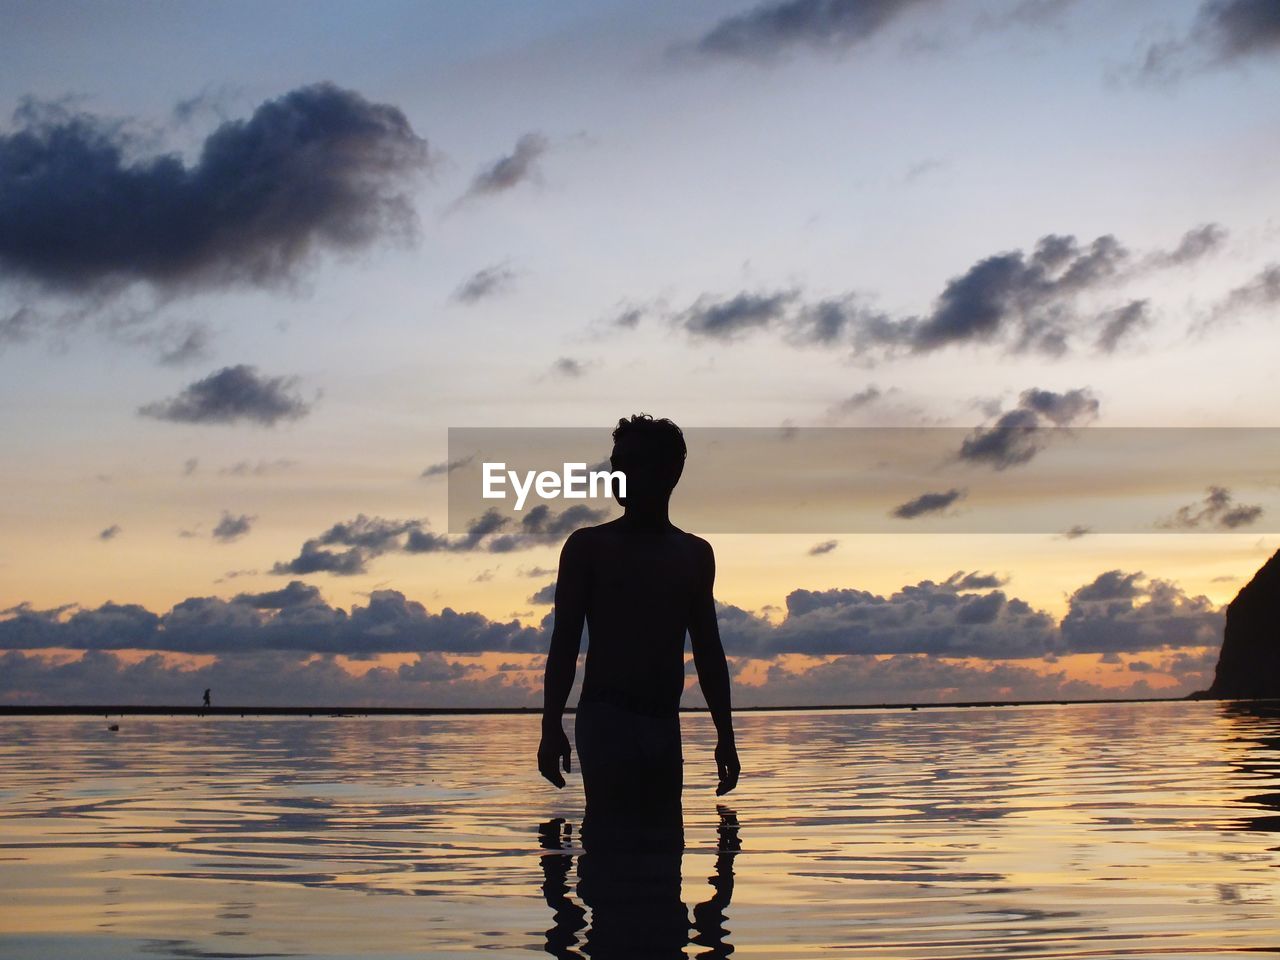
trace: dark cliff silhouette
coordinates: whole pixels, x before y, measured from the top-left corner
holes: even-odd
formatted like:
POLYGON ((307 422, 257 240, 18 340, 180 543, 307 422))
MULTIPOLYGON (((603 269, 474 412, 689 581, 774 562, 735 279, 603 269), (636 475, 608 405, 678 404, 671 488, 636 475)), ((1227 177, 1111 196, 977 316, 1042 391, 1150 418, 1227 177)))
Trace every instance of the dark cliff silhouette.
POLYGON ((1280 551, 1276 552, 1256 573, 1227 607, 1223 643, 1212 686, 1199 696, 1239 699, 1280 699, 1280 551))

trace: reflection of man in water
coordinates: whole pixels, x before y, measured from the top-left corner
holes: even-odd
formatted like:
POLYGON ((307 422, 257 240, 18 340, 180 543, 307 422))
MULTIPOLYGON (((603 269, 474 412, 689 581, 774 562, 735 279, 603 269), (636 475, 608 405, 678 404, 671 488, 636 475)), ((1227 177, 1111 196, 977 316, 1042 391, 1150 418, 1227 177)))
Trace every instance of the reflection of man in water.
POLYGON ((720 807, 714 872, 707 879, 713 890, 710 897, 694 906, 692 924, 682 895, 681 850, 656 849, 642 851, 594 850, 578 854, 578 900, 573 899, 568 876, 574 861, 571 827, 561 819, 550 820, 539 827, 543 881, 540 890, 553 913, 554 925, 546 931, 545 952, 560 959, 590 957, 594 960, 684 960, 689 943, 704 949, 696 955, 703 960, 722 960, 734 952, 726 922, 734 887, 734 860, 741 846, 737 816, 731 809, 720 807))
POLYGON ((563 546, 555 595, 555 624, 546 666, 543 726, 537 761, 542 775, 559 788, 565 783, 561 770, 570 771, 570 745, 561 718, 573 682, 585 619, 589 637, 583 686, 574 722, 587 804, 586 823, 679 822, 683 773, 678 709, 684 684, 684 640, 688 632, 699 681, 718 734, 715 756, 719 775, 718 796, 735 788, 740 770, 731 719, 729 677, 713 604, 714 556, 709 543, 674 526, 668 516, 669 499, 683 469, 687 446, 676 424, 642 415, 621 420, 613 434, 612 466, 626 476, 626 497, 618 496, 625 515, 608 523, 575 531, 563 546))

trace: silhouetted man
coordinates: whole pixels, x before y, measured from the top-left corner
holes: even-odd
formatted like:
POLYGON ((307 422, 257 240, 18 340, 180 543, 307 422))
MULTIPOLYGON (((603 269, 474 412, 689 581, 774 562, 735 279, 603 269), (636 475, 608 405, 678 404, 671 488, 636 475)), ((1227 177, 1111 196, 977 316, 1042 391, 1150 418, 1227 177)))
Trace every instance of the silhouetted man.
POLYGON ((211 688, 205 688, 203 696, 203 707, 211 707, 211 688))
POLYGON ((592 821, 627 823, 680 820, 683 771, 678 708, 684 685, 684 641, 689 634, 699 681, 718 734, 715 756, 719 775, 718 796, 735 788, 740 770, 731 719, 729 676, 713 603, 714 555, 709 543, 674 526, 668 516, 669 499, 682 472, 686 451, 683 435, 674 423, 642 414, 621 420, 613 434, 612 468, 626 475, 626 496, 617 496, 625 515, 608 523, 575 531, 563 546, 555 595, 554 627, 545 673, 543 726, 537 761, 541 774, 558 788, 566 783, 560 770, 570 771, 570 745, 561 720, 573 682, 585 619, 589 638, 583 685, 574 725, 587 803, 584 838, 592 821))

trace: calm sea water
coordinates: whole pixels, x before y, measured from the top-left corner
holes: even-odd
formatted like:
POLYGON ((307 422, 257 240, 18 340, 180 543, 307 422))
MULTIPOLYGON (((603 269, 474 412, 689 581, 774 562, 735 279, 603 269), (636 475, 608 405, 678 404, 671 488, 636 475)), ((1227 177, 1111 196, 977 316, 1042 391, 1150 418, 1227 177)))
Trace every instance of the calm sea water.
POLYGON ((562 794, 537 779, 532 760, 539 725, 533 717, 349 718, 124 718, 114 734, 101 719, 0 720, 0 957, 305 957, 622 956, 959 958, 964 957, 1201 957, 1280 951, 1280 714, 1213 702, 984 709, 744 714, 737 721, 745 771, 740 790, 716 803, 707 718, 685 717, 687 783, 683 853, 646 842, 638 853, 602 855, 578 847, 582 789, 576 775, 562 794))

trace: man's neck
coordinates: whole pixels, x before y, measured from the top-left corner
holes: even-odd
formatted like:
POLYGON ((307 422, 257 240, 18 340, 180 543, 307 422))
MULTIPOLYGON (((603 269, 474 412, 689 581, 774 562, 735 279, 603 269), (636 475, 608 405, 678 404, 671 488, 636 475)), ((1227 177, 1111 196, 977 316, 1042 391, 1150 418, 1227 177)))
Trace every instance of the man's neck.
POLYGON ((623 521, 628 528, 638 531, 648 531, 659 532, 669 529, 672 525, 669 518, 669 501, 665 500, 660 503, 641 506, 629 504, 624 508, 623 521))

